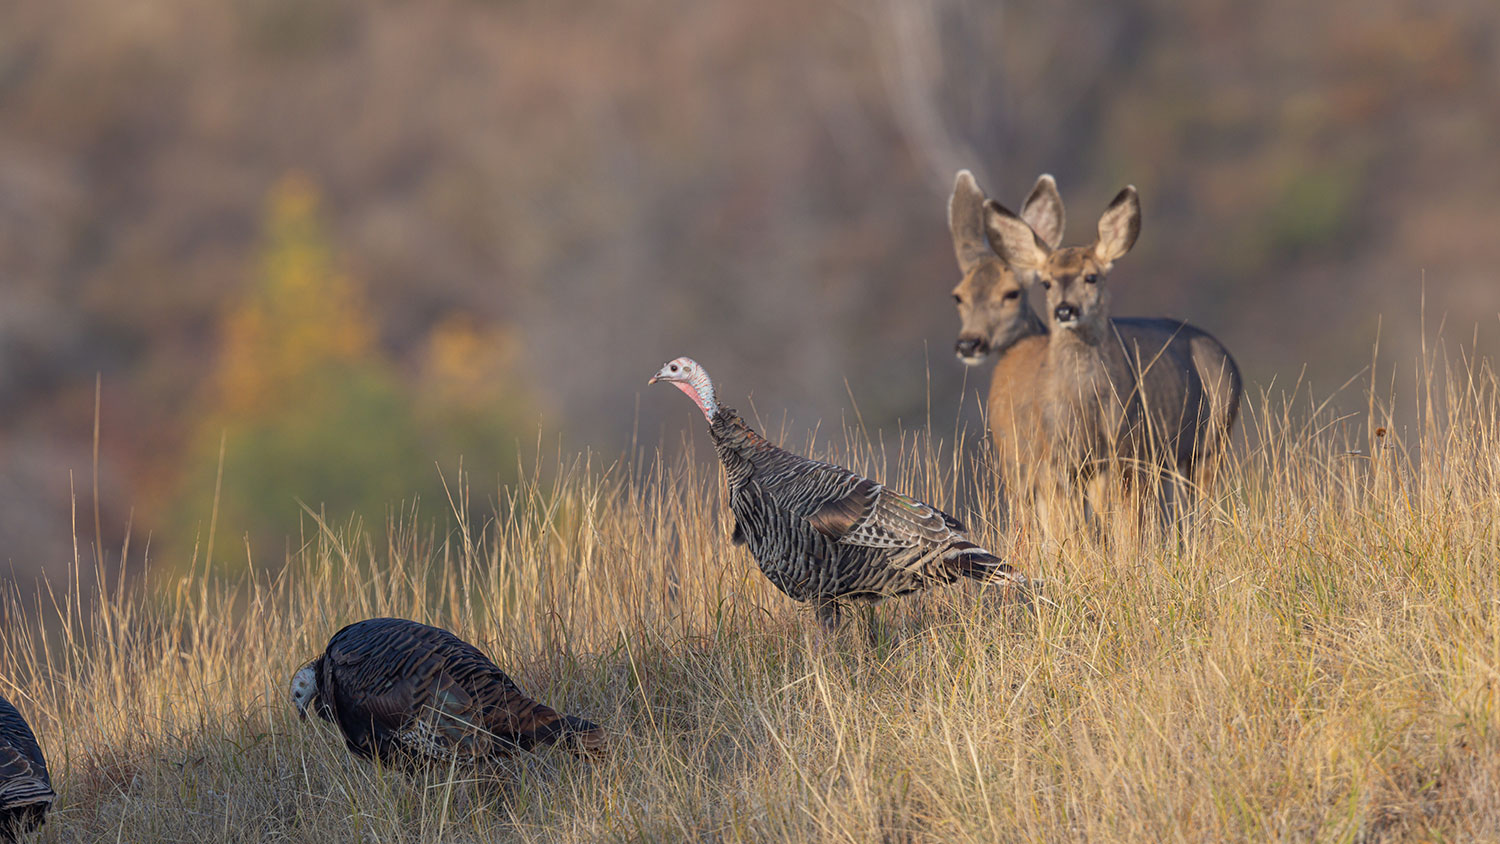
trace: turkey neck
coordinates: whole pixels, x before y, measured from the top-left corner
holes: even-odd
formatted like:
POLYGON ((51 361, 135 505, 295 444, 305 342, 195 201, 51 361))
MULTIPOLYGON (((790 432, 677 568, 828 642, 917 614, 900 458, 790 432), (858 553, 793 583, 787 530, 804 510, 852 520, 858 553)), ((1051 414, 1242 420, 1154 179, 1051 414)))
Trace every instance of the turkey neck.
POLYGON ((736 485, 746 479, 752 472, 757 457, 772 452, 776 448, 755 431, 730 407, 720 407, 710 422, 710 432, 718 455, 726 469, 730 486, 736 485))

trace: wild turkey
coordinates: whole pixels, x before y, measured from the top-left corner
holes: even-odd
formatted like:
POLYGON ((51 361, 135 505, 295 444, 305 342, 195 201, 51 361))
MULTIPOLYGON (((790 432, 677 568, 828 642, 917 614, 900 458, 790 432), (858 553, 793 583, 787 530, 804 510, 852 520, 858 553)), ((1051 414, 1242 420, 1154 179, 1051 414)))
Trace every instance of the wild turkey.
POLYGON ((694 400, 708 421, 710 433, 727 474, 730 508, 735 518, 732 542, 747 545, 766 577, 792 599, 813 604, 820 623, 834 629, 846 601, 876 601, 967 577, 982 580, 997 578, 1025 587, 1025 578, 996 556, 966 539, 964 526, 948 514, 841 467, 792 454, 762 438, 731 408, 718 405, 709 375, 693 360, 682 356, 664 365, 648 383, 671 382, 694 400))
POLYGON ((291 683, 291 699, 304 719, 309 709, 339 727, 351 752, 413 769, 429 763, 483 763, 543 744, 558 743, 578 756, 603 752, 605 732, 592 722, 559 713, 525 696, 502 670, 476 648, 446 630, 399 618, 374 618, 347 625, 332 637, 324 654, 296 671, 291 683))
POLYGON ((44 756, 28 724, 17 710, 4 698, 0 696, 0 841, 13 842, 22 834, 36 830, 45 820, 45 814, 57 797, 51 786, 44 756))

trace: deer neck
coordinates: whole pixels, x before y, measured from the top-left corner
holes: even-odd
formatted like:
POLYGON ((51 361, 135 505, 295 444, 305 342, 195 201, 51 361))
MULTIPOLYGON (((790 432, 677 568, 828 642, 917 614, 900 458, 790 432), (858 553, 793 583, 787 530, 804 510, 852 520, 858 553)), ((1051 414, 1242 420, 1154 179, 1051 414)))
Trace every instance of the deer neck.
POLYGON ((1090 330, 1088 325, 1073 329, 1053 329, 1049 335, 1048 348, 1049 379, 1046 404, 1046 416, 1059 448, 1081 454, 1097 450, 1110 427, 1107 417, 1114 404, 1109 355, 1110 342, 1098 342, 1099 332, 1090 330))
POLYGON ((1053 328, 1049 334, 1049 360, 1060 372, 1083 371, 1091 368, 1096 364, 1103 366, 1108 344, 1103 342, 1105 332, 1102 327, 1091 324, 1081 324, 1074 328, 1053 328))

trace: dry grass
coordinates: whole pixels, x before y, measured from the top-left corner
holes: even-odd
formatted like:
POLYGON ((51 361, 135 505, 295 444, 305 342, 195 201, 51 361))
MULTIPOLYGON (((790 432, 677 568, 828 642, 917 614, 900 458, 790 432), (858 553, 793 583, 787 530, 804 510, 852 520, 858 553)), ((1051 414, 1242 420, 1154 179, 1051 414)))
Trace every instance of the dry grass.
MULTIPOLYGON (((639 471, 573 461, 533 475, 480 536, 400 530, 381 548, 357 528, 319 529, 283 572, 226 585, 198 575, 177 583, 146 583, 43 634, 10 606, 0 649, 1 686, 37 727, 62 797, 40 841, 477 841, 714 840, 955 841, 1496 840, 1500 834, 1500 617, 1496 607, 1500 460, 1496 379, 1486 370, 1452 376, 1442 367, 1424 372, 1415 430, 1366 435, 1391 417, 1387 400, 1346 421, 1305 401, 1259 400, 1246 410, 1241 458, 1185 543, 1081 536, 1054 553, 1012 539, 1011 556, 1046 581, 1047 600, 1030 613, 970 587, 889 603, 861 616, 821 651, 805 641, 812 620, 767 585, 743 550, 730 546, 717 466, 693 466, 678 446, 639 471), (416 781, 351 760, 329 726, 298 721, 284 698, 288 675, 343 623, 385 613, 442 624, 481 644, 536 697, 607 725, 619 735, 617 752, 592 766, 553 751, 516 760, 493 778, 416 781)), ((939 504, 959 502, 982 537, 1001 544, 992 482, 954 455, 981 452, 913 438, 887 452, 851 437, 823 453, 882 473, 939 504)))

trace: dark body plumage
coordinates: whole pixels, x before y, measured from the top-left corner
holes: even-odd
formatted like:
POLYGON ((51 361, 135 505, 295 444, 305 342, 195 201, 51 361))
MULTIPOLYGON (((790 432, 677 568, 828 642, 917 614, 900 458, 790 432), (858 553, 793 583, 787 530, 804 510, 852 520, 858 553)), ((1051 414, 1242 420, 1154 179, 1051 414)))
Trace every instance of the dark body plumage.
POLYGON ((28 724, 14 706, 0 696, 0 841, 14 842, 19 835, 34 830, 44 822, 46 813, 57 796, 51 786, 44 756, 28 724))
POLYGON ((543 744, 561 743, 574 753, 591 753, 603 750, 604 730, 587 721, 562 714, 523 695, 510 678, 479 650, 446 630, 398 618, 375 618, 354 623, 334 634, 323 656, 313 662, 317 692, 310 705, 322 717, 339 725, 350 750, 361 756, 408 765, 455 761, 470 763, 492 760, 543 744))
POLYGON ((982 579, 999 576, 1022 584, 1025 580, 999 558, 969 541, 960 522, 943 512, 839 466, 816 461, 782 450, 759 435, 731 408, 719 407, 710 422, 710 432, 727 474, 731 510, 735 517, 734 542, 746 544, 768 579, 791 598, 815 604, 820 620, 829 625, 837 624, 843 600, 871 601, 909 593, 929 586, 952 583, 961 576, 982 579))

